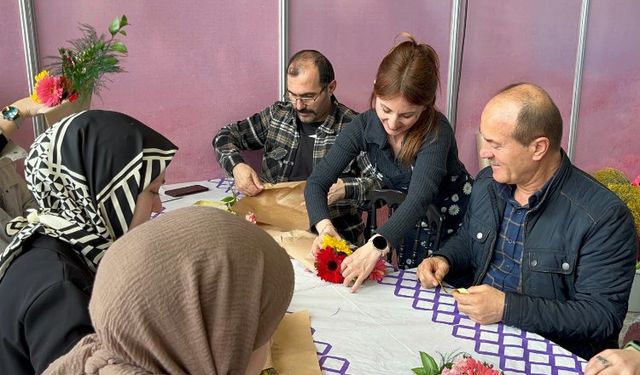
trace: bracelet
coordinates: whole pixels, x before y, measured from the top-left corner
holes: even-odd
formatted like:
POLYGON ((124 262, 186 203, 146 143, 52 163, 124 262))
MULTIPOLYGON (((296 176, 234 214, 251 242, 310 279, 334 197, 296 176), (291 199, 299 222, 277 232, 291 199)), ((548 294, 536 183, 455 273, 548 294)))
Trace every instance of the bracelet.
POLYGON ((625 345, 625 348, 630 348, 628 347, 635 349, 635 350, 640 352, 640 341, 636 340, 633 340, 629 342, 625 345))

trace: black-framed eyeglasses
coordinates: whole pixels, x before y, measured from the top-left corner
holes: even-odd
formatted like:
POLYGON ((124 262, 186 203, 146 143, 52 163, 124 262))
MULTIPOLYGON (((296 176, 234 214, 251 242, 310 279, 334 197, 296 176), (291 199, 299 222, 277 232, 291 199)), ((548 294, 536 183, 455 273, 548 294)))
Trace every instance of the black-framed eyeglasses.
POLYGON ((328 86, 324 86, 315 96, 311 97, 304 97, 298 96, 288 91, 283 95, 283 100, 291 103, 295 105, 299 100, 305 106, 310 104, 316 101, 317 99, 327 87, 328 86))

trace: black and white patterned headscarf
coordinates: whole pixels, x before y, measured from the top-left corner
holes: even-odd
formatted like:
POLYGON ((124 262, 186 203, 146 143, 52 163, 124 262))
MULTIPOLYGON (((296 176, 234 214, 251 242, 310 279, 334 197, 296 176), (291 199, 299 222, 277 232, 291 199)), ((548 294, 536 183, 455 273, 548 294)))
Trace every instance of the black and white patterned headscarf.
POLYGON ((6 228, 8 234, 14 236, 13 240, 0 254, 0 280, 10 264, 22 251, 22 244, 34 233, 40 233, 57 238, 68 243, 83 256, 89 266, 94 270, 109 246, 127 231, 133 216, 138 195, 163 172, 177 151, 177 147, 160 134, 125 114, 107 111, 91 110, 66 117, 35 139, 25 163, 25 172, 28 188, 33 194, 40 210, 30 212, 27 218, 19 217, 11 221, 6 228))

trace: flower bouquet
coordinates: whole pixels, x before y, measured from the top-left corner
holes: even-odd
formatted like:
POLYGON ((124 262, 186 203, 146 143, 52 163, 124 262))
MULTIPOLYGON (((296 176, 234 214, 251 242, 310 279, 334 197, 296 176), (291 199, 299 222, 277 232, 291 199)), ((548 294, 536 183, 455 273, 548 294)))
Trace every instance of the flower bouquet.
POLYGON ((493 365, 478 360, 465 353, 454 353, 446 357, 441 355, 441 360, 439 365, 432 356, 424 352, 420 352, 422 367, 413 368, 412 371, 418 375, 499 375, 504 373, 493 368, 493 365))
POLYGON ((125 28, 128 24, 127 16, 123 15, 114 19, 108 29, 110 37, 106 37, 104 34, 98 35, 92 26, 84 24, 80 26, 82 37, 78 39, 70 41, 70 48, 58 48, 59 56, 49 57, 54 60, 47 69, 40 72, 35 78, 35 83, 32 93, 32 99, 37 103, 45 104, 48 108, 44 108, 41 112, 47 119, 49 125, 67 115, 89 107, 92 94, 99 95, 100 91, 105 85, 105 74, 124 72, 118 60, 127 54, 128 50, 125 44, 117 38, 120 34, 126 36, 125 28), (62 105, 69 108, 58 108, 62 105))
MULTIPOLYGON (((324 235, 322 241, 320 250, 315 254, 315 266, 318 276, 323 280, 335 283, 341 283, 345 280, 341 272, 341 266, 342 262, 345 258, 353 253, 352 249, 345 240, 339 240, 329 235, 324 235)), ((370 280, 380 281, 384 278, 386 266, 383 259, 379 259, 376 264, 369 277, 370 280)))

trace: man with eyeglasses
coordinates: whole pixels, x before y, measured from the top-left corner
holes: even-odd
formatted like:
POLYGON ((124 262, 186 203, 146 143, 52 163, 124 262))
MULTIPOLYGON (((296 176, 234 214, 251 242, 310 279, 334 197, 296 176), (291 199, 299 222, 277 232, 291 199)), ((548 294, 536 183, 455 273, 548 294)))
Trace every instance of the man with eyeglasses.
MULTIPOLYGON (((339 102, 333 94, 336 84, 333 68, 328 59, 316 50, 301 50, 290 59, 287 69, 287 91, 282 100, 243 120, 226 125, 217 133, 212 142, 218 161, 228 175, 232 175, 239 191, 249 196, 258 195, 263 189, 263 182, 273 183, 306 180, 314 167, 327 153, 341 130, 357 113, 339 102), (260 175, 242 159, 241 150, 264 150, 260 175)), ((364 244, 363 231, 364 226, 356 208, 358 202, 366 200, 367 186, 372 183, 366 178, 360 178, 356 161, 344 171, 337 183, 332 186, 328 196, 333 221, 342 237, 353 244, 364 244)))

